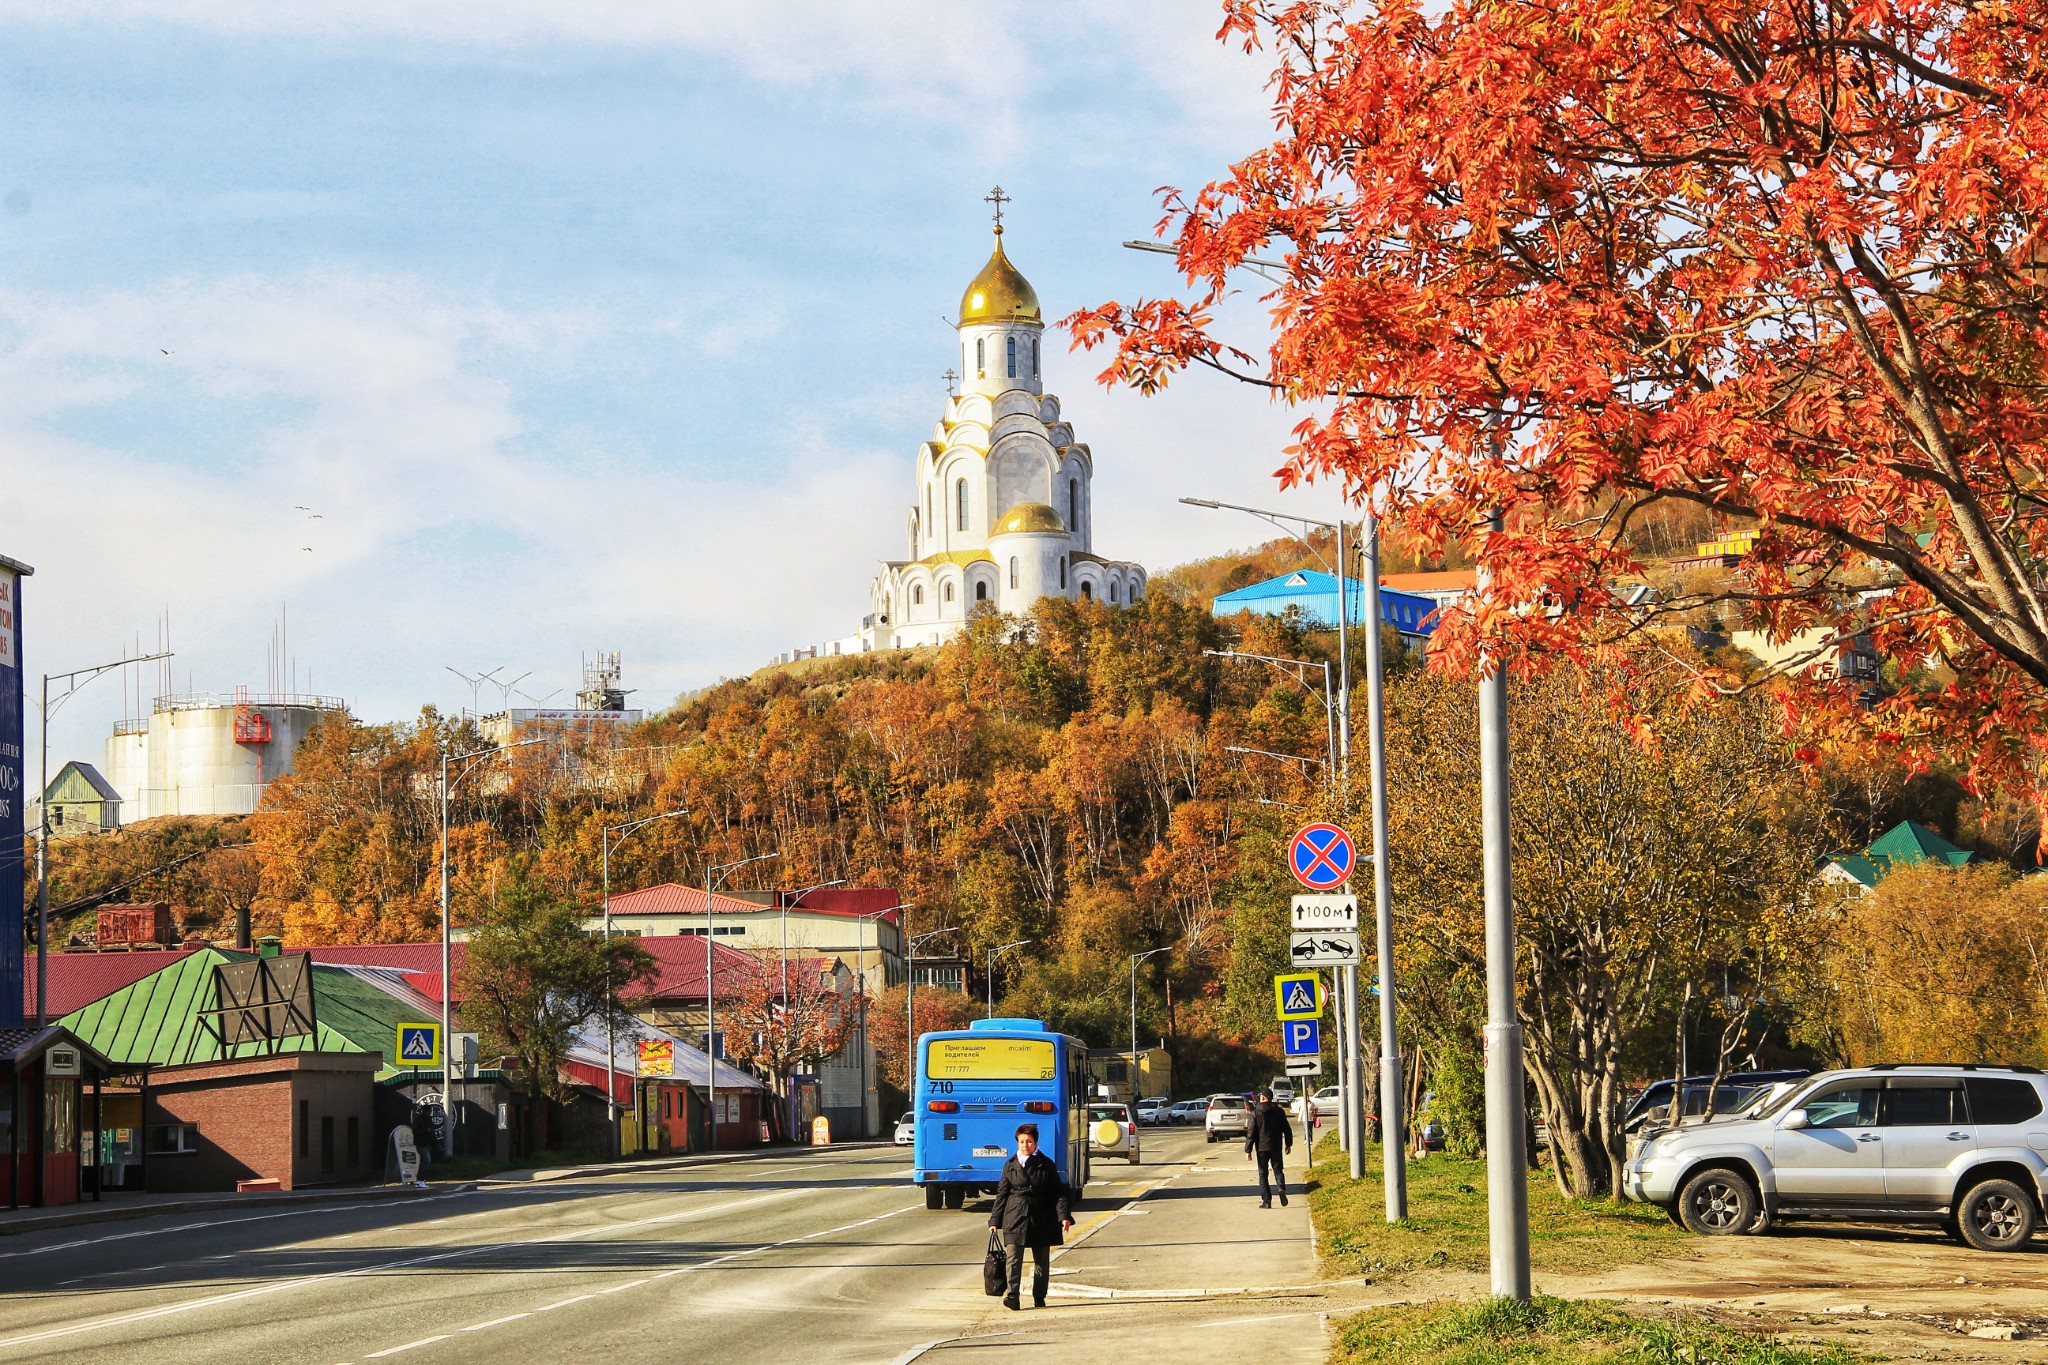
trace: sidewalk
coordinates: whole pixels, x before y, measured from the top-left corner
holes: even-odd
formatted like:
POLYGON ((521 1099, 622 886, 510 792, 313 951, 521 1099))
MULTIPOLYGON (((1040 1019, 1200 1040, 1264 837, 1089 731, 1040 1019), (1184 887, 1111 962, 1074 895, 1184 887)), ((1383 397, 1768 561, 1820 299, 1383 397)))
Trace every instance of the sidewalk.
POLYGON ((399 1185, 320 1187, 301 1191, 256 1193, 108 1194, 100 1201, 50 1207, 0 1210, 0 1236, 23 1234, 95 1223, 137 1219, 159 1215, 218 1210, 403 1199, 475 1190, 474 1182, 452 1183, 444 1186, 421 1188, 399 1185))

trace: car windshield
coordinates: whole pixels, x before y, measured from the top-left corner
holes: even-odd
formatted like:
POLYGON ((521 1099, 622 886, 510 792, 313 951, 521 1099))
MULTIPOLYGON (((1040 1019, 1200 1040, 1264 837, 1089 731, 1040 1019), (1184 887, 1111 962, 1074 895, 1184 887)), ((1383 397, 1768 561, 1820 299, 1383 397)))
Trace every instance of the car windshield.
POLYGON ((1222 1109, 1245 1108, 1245 1101, 1239 1096, 1217 1096, 1210 1101, 1212 1107, 1222 1109))
POLYGON ((1747 1119, 1760 1119, 1774 1117, 1791 1107, 1795 1099, 1811 1092, 1823 1077, 1813 1077, 1795 1081, 1781 1081, 1774 1084, 1741 1115, 1747 1119))
POLYGON ((914 1111, 904 1113, 899 1120, 899 1123, 909 1123, 914 1122, 914 1111))

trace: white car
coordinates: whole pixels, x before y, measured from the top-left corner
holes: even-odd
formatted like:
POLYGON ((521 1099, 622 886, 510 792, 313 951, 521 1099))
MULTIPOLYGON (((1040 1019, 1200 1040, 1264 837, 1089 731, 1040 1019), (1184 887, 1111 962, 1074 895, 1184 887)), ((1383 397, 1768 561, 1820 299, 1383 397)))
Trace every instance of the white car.
POLYGON ((894 1145, 914 1145, 915 1112, 905 1112, 895 1126, 893 1139, 894 1145))
POLYGON ((1088 1106, 1088 1132, 1090 1155, 1124 1156, 1131 1165, 1140 1164, 1140 1143, 1136 1120, 1123 1103, 1097 1102, 1088 1106))
POLYGON ((1175 1126, 1201 1124, 1210 1102, 1205 1098, 1181 1101, 1172 1105, 1167 1112, 1166 1122, 1175 1126))
POLYGON ((1339 1114, 1342 1103, 1342 1087, 1332 1085, 1321 1088, 1308 1098, 1316 1116, 1320 1119, 1334 1120, 1339 1114))
POLYGON ((1172 1101, 1165 1097, 1140 1098, 1135 1107, 1135 1117, 1140 1126, 1159 1126, 1168 1122, 1168 1112, 1172 1101))
POLYGON ((1204 1120, 1206 1140, 1211 1143, 1227 1137, 1243 1137, 1248 1129, 1249 1105, 1243 1096, 1238 1094, 1217 1094, 1209 1097, 1204 1120))

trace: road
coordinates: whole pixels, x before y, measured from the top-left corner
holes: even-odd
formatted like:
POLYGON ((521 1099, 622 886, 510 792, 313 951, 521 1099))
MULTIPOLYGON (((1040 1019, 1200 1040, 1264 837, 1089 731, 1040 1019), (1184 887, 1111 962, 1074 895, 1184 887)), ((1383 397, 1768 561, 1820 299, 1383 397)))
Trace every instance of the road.
POLYGON ((595 1359, 896 1362, 972 1351, 977 1364, 1172 1343, 1175 1360, 1237 1359, 1255 1342, 1262 1358, 1322 1360, 1323 1314, 1341 1305, 1346 1290, 1317 1284, 1303 1198, 1287 1209, 1258 1210, 1248 1167, 1236 1143, 1205 1145, 1198 1130, 1146 1130, 1144 1165, 1099 1161, 1045 1311, 1008 1312, 979 1292, 986 1200, 958 1212, 930 1212, 908 1180, 908 1149, 836 1149, 423 1196, 415 1200, 178 1215, 29 1234, 0 1241, 0 1360, 93 1360, 100 1365, 235 1361, 416 1362, 595 1359))

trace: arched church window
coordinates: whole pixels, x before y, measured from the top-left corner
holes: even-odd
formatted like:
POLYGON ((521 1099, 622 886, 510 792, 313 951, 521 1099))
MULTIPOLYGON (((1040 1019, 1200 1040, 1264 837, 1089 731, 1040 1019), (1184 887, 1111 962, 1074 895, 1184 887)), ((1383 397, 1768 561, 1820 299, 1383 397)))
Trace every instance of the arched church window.
POLYGON ((1116 604, 1118 599, 1118 589, 1116 583, 1112 580, 1109 585, 1108 590, 1108 596, 1111 604, 1116 604))
POLYGON ((963 477, 956 480, 955 488, 956 496, 956 511, 957 529, 964 532, 968 529, 968 483, 963 477))
POLYGON ((1085 601, 1092 600, 1092 593, 1090 584, 1083 582, 1080 589, 1082 599, 1085 601))
POLYGON ((985 354, 986 338, 976 338, 976 365, 977 377, 985 376, 986 363, 985 354))
POLYGON ((924 601, 924 591, 921 585, 913 588, 912 600, 914 605, 922 605, 924 601))
POLYGON ((950 605, 954 600, 954 589, 952 584, 949 582, 943 586, 943 600, 950 605))
POLYGON ((1014 590, 1019 587, 1019 561, 1016 557, 1012 557, 1009 562, 1009 587, 1014 590))
POLYGON ((1071 531, 1078 533, 1080 528, 1080 524, 1078 512, 1078 478, 1069 478, 1069 493, 1068 526, 1071 531))
POLYGON ((1006 346, 1007 376, 1014 379, 1017 375, 1017 340, 1014 336, 1007 339, 1006 346))
POLYGON ((1039 344, 1037 338, 1029 340, 1029 372, 1034 376, 1038 375, 1039 357, 1039 344))
POLYGON ((986 582, 977 582, 976 587, 976 598, 977 602, 985 602, 988 598, 988 586, 986 582))
POLYGON ((1058 574, 1059 587, 1063 590, 1067 588, 1067 561, 1066 556, 1062 555, 1059 561, 1058 574))

